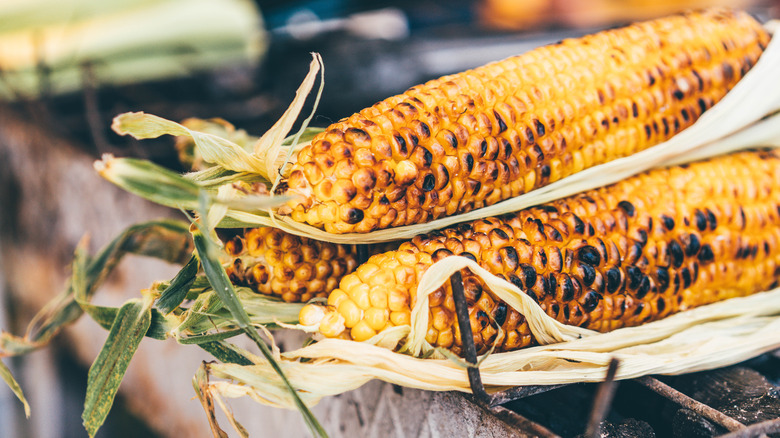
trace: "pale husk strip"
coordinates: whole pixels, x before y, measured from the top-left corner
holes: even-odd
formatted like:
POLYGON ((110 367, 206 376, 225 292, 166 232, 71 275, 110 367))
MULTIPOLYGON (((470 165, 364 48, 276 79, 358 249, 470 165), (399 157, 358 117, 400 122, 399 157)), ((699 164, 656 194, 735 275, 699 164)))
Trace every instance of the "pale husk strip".
MULTIPOLYGON (((735 87, 717 104, 709 110, 692 126, 665 142, 630 156, 590 168, 529 193, 486 207, 462 214, 443 218, 426 223, 380 230, 368 233, 333 234, 282 215, 272 220, 265 214, 237 213, 228 212, 228 216, 245 223, 260 226, 274 226, 290 233, 319 240, 337 243, 376 243, 402 239, 406 239, 455 224, 516 211, 529 207, 616 182, 651 168, 663 166, 668 164, 689 162, 731 151, 750 148, 768 143, 777 144, 780 118, 777 114, 766 121, 756 124, 761 118, 780 110, 780 89, 777 85, 777 77, 780 72, 780 42, 773 38, 757 63, 735 87), (729 137, 742 130, 746 132, 729 137)), ((771 28, 775 22, 769 22, 766 27, 771 28)))
MULTIPOLYGON (((708 305, 637 327, 619 329, 605 334, 593 333, 578 339, 487 356, 480 367, 483 382, 490 391, 507 386, 561 384, 602 380, 610 359, 616 357, 622 361, 616 378, 625 379, 651 374, 675 374, 705 370, 734 364, 780 346, 780 287, 771 291, 708 305)), ((448 359, 423 359, 392 351, 372 344, 336 339, 326 339, 314 344, 282 355, 282 367, 306 403, 315 403, 323 397, 346 392, 374 379, 425 390, 470 392, 464 366, 448 359)), ((214 364, 210 369, 212 376, 228 380, 214 383, 211 389, 227 397, 248 395, 259 402, 290 408, 290 402, 267 365, 258 359, 257 365, 249 366, 214 364)))

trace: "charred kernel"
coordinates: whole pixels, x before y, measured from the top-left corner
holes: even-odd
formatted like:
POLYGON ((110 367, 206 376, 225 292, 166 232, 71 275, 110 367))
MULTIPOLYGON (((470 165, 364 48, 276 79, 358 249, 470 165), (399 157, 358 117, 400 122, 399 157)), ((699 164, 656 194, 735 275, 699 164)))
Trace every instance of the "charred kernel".
POLYGON ((556 278, 555 274, 551 273, 546 277, 542 276, 545 293, 553 295, 558 286, 557 278, 556 278))
POLYGON ((514 270, 518 264, 519 260, 517 252, 512 246, 507 246, 500 249, 499 252, 501 256, 505 266, 509 269, 514 270))
POLYGON ((536 302, 537 302, 538 304, 539 300, 537 296, 532 290, 529 289, 524 291, 528 296, 536 302))
POLYGON ((467 153, 464 157, 465 162, 467 171, 470 172, 473 170, 474 166, 474 160, 472 155, 467 153))
POLYGON ((705 214, 701 212, 701 211, 697 209, 694 213, 694 221, 696 226, 699 230, 700 231, 705 231, 707 227, 707 220, 705 214))
POLYGON ((675 222, 674 219, 666 215, 661 215, 661 220, 665 228, 669 231, 673 230, 675 226, 675 222))
POLYGON ((575 224, 574 229, 575 233, 580 234, 584 233, 585 229, 585 225, 583 221, 577 216, 573 215, 574 222, 575 224))
POLYGON ((619 269, 615 267, 609 269, 606 274, 607 278, 607 290, 609 293, 613 293, 617 291, 621 284, 621 273, 619 269))
POLYGON ((532 265, 526 264, 520 264, 520 270, 522 274, 524 282, 526 288, 530 289, 536 282, 537 278, 537 274, 536 270, 532 265))
POLYGON ((350 224, 356 224, 363 220, 364 216, 364 212, 362 210, 354 208, 350 208, 347 212, 346 222, 350 224))
POLYGON ((685 255, 689 257, 695 256, 699 251, 701 247, 700 240, 696 234, 692 233, 687 236, 687 242, 684 242, 685 248, 685 255))
POLYGON ((707 219, 708 226, 710 230, 715 230, 717 227, 717 220, 714 214, 710 209, 706 208, 705 207, 705 211, 707 219))
POLYGON ((686 289, 690 287, 692 281, 691 272, 689 268, 685 267, 681 269, 680 274, 683 282, 682 285, 684 289, 686 289))
POLYGON ((580 264, 579 267, 579 273, 581 277, 584 286, 588 287, 592 285, 595 280, 596 276, 596 272, 594 268, 587 264, 580 264))
POLYGON ((634 217, 635 213, 635 209, 634 205, 630 202, 625 200, 618 202, 618 207, 619 207, 630 217, 634 217))
POLYGON ((478 310, 476 315, 478 319, 479 325, 480 323, 481 328, 485 328, 488 325, 489 321, 488 315, 482 310, 478 310))
POLYGON ((479 261, 477 259, 472 253, 468 252, 463 252, 457 255, 464 257, 465 257, 475 262, 479 261))
POLYGON ((432 174, 427 174, 424 178, 423 180, 422 187, 421 187, 424 192, 428 192, 432 190, 433 190, 436 181, 434 175, 432 174))
POLYGON ((642 275, 642 278, 636 290, 636 298, 641 299, 647 295, 651 288, 651 284, 648 276, 642 275))
POLYGON ((507 130, 507 126, 500 114, 496 111, 494 109, 493 113, 498 123, 499 128, 498 133, 502 133, 507 130))
POLYGON ((507 305, 503 302, 499 302, 496 306, 494 313, 494 320, 499 326, 503 325, 506 320, 507 314, 507 305))
POLYGON ((670 281, 669 272, 667 268, 662 267, 658 267, 656 270, 656 277, 658 289, 658 292, 663 293, 668 289, 670 281))
POLYGON ((656 301, 656 307, 658 312, 660 313, 664 311, 666 306, 665 301, 663 297, 658 297, 656 301))
POLYGON ((703 263, 710 262, 714 260, 714 256, 712 248, 710 244, 702 245, 698 255, 698 260, 703 263))
POLYGON ((564 274, 562 275, 563 279, 560 283, 561 295, 561 301, 567 302, 574 298, 574 286, 571 279, 568 275, 564 274))
POLYGON ((628 288, 634 290, 638 288, 641 282, 643 277, 644 277, 640 269, 635 266, 628 266, 626 270, 628 282, 628 288))
POLYGON ((603 298, 601 295, 596 292, 591 290, 583 296, 581 303, 585 312, 589 313, 596 309, 599 303, 603 298))
POLYGON ((509 278, 507 278, 511 283, 517 287, 522 290, 526 288, 525 287, 522 281, 518 276, 513 273, 509 273, 507 277, 509 278))
POLYGON ((432 258, 434 262, 438 261, 446 257, 453 255, 452 252, 445 248, 441 248, 437 250, 432 254, 432 258))
POLYGON ((537 119, 534 119, 533 123, 534 123, 536 131, 538 137, 541 137, 545 135, 546 131, 546 129, 543 123, 537 119))
POLYGON ((668 249, 672 259, 672 263, 674 267, 679 268, 682 264, 684 260, 684 253, 682 248, 676 240, 672 240, 668 245, 668 249))
POLYGON ((535 138, 533 132, 533 131, 530 127, 526 127, 525 131, 526 141, 528 144, 532 144, 535 142, 535 138))
POLYGON ((578 254, 578 259, 582 262, 594 266, 600 265, 601 261, 601 256, 599 252, 595 247, 591 246, 585 246, 580 248, 578 254))

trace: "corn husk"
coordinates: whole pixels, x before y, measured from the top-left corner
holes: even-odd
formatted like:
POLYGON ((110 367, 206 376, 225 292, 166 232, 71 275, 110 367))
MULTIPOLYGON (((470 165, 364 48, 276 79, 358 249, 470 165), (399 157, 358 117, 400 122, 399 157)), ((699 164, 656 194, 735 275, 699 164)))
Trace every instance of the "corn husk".
MULTIPOLYGON (((363 234, 333 234, 303 223, 296 222, 289 217, 276 215, 271 211, 254 211, 227 209, 220 215, 224 220, 219 227, 272 226, 300 236, 337 243, 376 243, 410 238, 455 224, 516 211, 584 191, 611 184, 651 168, 693 161, 736 150, 780 144, 780 89, 777 85, 777 77, 780 72, 780 41, 772 39, 759 61, 735 87, 716 105, 704 113, 696 123, 670 140, 630 156, 590 168, 556 182, 523 195, 466 213, 443 218, 426 223, 381 230, 363 234)), ((265 142, 263 148, 257 148, 249 161, 236 163, 227 156, 214 156, 214 161, 224 168, 237 172, 257 172, 269 181, 275 181, 285 162, 279 158, 301 148, 305 143, 290 142, 285 149, 277 132, 273 129, 263 138, 276 138, 275 142, 265 142), (265 168, 255 164, 264 159, 265 168), (262 156, 271 152, 269 157, 262 156)), ((144 138, 166 134, 178 135, 183 132, 178 126, 162 124, 153 116, 145 115, 134 119, 133 124, 124 124, 118 132, 144 138)), ((300 99, 300 91, 304 88, 312 89, 310 72, 293 104, 283 119, 287 122, 300 99)), ((202 142, 203 134, 190 131, 197 147, 206 150, 213 149, 213 142, 202 142)), ((775 21, 766 25, 771 30, 778 26, 775 21)), ((119 115, 118 122, 133 115, 119 115)), ((241 148, 233 144, 224 150, 241 148)))
MULTIPOLYGON (((336 339, 326 339, 297 350, 281 354, 281 366, 306 402, 314 404, 322 398, 354 389, 373 379, 426 390, 470 392, 465 363, 431 350, 424 340, 427 312, 427 295, 445 283, 454 272, 466 267, 483 279, 497 296, 522 313, 529 320, 532 332, 542 345, 511 352, 489 354, 480 364, 482 380, 489 392, 520 385, 547 385, 602 381, 611 358, 621 360, 616 379, 628 379, 650 374, 679 374, 727 366, 780 347, 780 288, 747 297, 737 298, 700 307, 640 326, 625 328, 603 333, 562 324, 545 314, 537 304, 512 284, 487 272, 471 260, 461 257, 447 257, 426 270, 418 289, 418 300, 410 327, 401 328, 406 338, 405 351, 419 356, 394 351, 381 345, 397 334, 379 335, 365 342, 336 339)), ((210 390, 226 397, 248 396, 261 403, 290 408, 291 404, 273 373, 262 359, 253 356, 254 365, 216 364, 209 366, 209 374, 220 379, 211 383, 210 390)))
POLYGON ((57 94, 75 91, 83 87, 87 65, 93 86, 101 84, 124 84, 186 76, 198 71, 215 70, 228 65, 255 65, 266 49, 267 43, 260 14, 253 2, 246 0, 121 0, 117 1, 87 0, 64 1, 56 0, 6 0, 0 3, 0 99, 7 100, 36 98, 43 94, 57 94))

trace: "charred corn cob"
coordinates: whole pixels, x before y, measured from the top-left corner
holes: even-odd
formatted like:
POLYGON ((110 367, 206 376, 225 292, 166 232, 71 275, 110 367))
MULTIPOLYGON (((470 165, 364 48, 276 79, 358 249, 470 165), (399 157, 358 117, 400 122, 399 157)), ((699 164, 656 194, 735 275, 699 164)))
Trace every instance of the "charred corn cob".
POLYGON ((669 17, 566 41, 468 71, 434 80, 387 99, 330 126, 299 153, 282 190, 300 196, 279 212, 334 233, 359 232, 419 223, 480 208, 529 191, 592 166, 625 156, 667 140, 693 123, 729 91, 756 62, 768 42, 768 33, 746 13, 717 9, 669 17))
MULTIPOLYGON (((316 297, 325 297, 336 288, 343 276, 354 271, 358 264, 357 252, 354 245, 346 245, 334 244, 296 236, 274 228, 264 227, 245 231, 226 240, 225 249, 231 260, 226 267, 226 271, 233 284, 248 287, 256 292, 278 297, 287 302, 304 302, 316 297)), ((389 249, 388 244, 372 247, 370 255, 389 249)))
MULTIPOLYGON (((363 341, 386 328, 409 323, 419 280, 433 262, 453 254, 468 257, 496 275, 510 281, 536 301, 548 315, 564 323, 604 331, 646 323, 695 306, 775 288, 780 277, 780 152, 776 151, 744 152, 683 166, 651 171, 606 187, 512 214, 477 221, 416 238, 395 250, 373 256, 353 273, 344 277, 328 299, 328 309, 318 325, 322 334, 329 337, 343 337, 363 341)), ((499 352, 536 344, 524 316, 497 299, 478 277, 464 271, 464 284, 475 345, 482 353, 495 343, 499 352)), ((449 283, 430 295, 428 343, 460 352, 461 342, 449 283)), ((311 325, 312 305, 301 310, 301 322, 311 325)))

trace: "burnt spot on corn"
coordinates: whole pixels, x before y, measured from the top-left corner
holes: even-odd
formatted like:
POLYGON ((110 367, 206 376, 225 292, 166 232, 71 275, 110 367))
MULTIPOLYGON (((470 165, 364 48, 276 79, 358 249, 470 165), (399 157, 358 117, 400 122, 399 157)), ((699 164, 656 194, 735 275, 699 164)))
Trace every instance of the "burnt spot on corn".
POLYGON ((347 213, 346 222, 350 224, 355 224, 359 222, 364 219, 364 214, 362 210, 356 208, 352 208, 347 211, 347 213))
POLYGON ((672 259, 672 263, 674 267, 679 268, 682 264, 684 260, 684 253, 680 245, 677 241, 673 240, 667 245, 672 259))
POLYGON ((635 213, 635 209, 634 205, 630 202, 625 200, 618 202, 618 206, 630 217, 634 217, 635 213))
POLYGON ((602 257, 599 251, 595 247, 591 246, 584 246, 579 250, 578 255, 578 259, 582 262, 589 265, 596 266, 600 265, 602 257))

